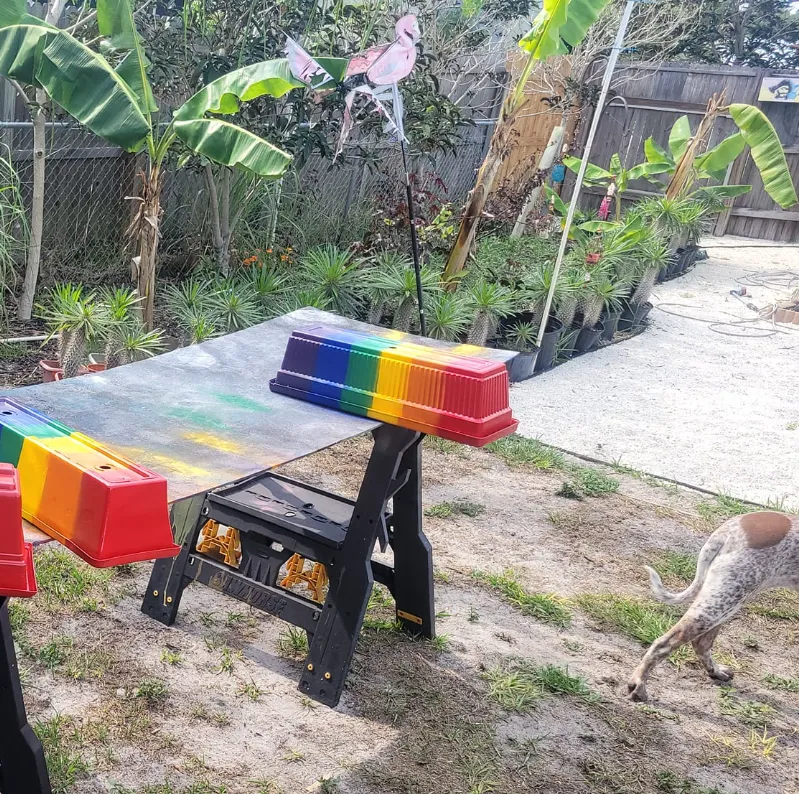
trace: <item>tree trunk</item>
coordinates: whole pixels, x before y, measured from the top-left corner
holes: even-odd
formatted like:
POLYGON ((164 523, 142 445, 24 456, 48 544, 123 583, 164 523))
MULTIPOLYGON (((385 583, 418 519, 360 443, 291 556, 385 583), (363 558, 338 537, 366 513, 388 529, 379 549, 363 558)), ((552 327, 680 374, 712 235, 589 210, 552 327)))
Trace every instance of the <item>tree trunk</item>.
POLYGON ((37 89, 36 94, 37 109, 33 111, 33 178, 29 244, 23 285, 18 306, 17 314, 18 320, 27 321, 31 318, 40 267, 43 231, 46 166, 45 150, 46 144, 46 114, 43 107, 48 97, 42 89, 37 89))
POLYGON ((159 231, 161 212, 160 202, 162 183, 162 172, 159 164, 151 164, 149 174, 143 177, 142 200, 135 222, 139 238, 139 260, 137 284, 138 293, 142 299, 143 322, 147 330, 153 330, 157 254, 160 235, 159 231))
POLYGON ((205 166, 205 173, 209 194, 209 204, 211 216, 211 227, 215 261, 221 273, 227 277, 230 269, 230 247, 233 229, 230 217, 230 196, 232 183, 231 174, 231 168, 221 167, 219 184, 217 188, 216 175, 212 165, 208 162, 205 166))

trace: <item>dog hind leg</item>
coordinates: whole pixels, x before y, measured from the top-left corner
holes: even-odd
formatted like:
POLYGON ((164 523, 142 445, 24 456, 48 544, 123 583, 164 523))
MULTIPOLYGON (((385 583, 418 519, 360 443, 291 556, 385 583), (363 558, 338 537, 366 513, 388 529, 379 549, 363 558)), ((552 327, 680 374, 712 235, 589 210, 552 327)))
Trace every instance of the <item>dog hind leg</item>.
POLYGON ((732 679, 733 675, 732 669, 727 666, 716 663, 711 654, 712 647, 721 627, 719 625, 692 641, 693 648, 699 660, 707 671, 710 677, 720 681, 728 681, 732 679))

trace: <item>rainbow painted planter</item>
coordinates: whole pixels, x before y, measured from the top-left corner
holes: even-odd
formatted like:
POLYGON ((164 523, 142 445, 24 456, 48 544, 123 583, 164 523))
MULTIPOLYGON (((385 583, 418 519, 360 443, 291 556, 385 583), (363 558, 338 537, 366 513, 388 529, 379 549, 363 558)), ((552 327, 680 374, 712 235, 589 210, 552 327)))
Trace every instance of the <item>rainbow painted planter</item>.
POLYGON ((350 331, 319 326, 305 331, 294 331, 289 340, 282 366, 270 385, 272 391, 385 422, 475 446, 482 446, 513 432, 519 423, 513 419, 509 405, 508 372, 503 363, 455 354, 429 347, 350 331))
POLYGON ((0 464, 0 596, 17 597, 31 597, 37 592, 32 555, 32 545, 24 542, 22 522, 20 481, 17 470, 10 464, 0 464))
POLYGON ((0 461, 16 466, 19 472, 23 517, 60 542, 95 567, 108 567, 138 561, 175 556, 180 548, 173 543, 167 500, 167 484, 165 479, 117 455, 86 436, 8 398, 0 398, 0 461))

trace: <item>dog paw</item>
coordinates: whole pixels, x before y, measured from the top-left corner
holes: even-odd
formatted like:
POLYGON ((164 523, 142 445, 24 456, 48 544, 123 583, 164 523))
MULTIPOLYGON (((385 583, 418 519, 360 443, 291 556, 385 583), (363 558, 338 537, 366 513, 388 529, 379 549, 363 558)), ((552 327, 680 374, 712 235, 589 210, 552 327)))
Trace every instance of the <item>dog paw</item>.
POLYGON ((631 680, 627 685, 628 694, 628 698, 634 701, 643 702, 647 700, 648 696, 645 685, 642 681, 631 680))
POLYGON ((724 682, 731 681, 735 673, 730 667, 723 665, 716 664, 711 678, 724 682))

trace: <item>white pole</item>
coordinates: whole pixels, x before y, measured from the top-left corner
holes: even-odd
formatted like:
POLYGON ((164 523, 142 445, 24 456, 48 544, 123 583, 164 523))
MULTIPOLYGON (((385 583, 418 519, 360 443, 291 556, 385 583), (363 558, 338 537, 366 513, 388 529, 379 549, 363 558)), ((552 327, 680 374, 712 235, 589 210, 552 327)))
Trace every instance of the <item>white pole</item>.
POLYGON ((600 95, 588 135, 564 227, 559 249, 554 268, 551 286, 545 304, 537 344, 540 348, 546 328, 549 313, 551 309, 553 297, 566 249, 570 230, 576 210, 591 150, 618 59, 634 5, 639 0, 628 0, 620 24, 614 44, 607 62, 600 95))

